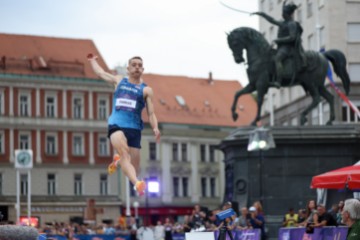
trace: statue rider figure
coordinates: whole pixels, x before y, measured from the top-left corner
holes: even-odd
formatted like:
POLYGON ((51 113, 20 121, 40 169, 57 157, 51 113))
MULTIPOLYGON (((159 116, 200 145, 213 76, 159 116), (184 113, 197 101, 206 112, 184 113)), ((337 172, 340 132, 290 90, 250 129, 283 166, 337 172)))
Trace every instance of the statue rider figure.
POLYGON ((276 79, 273 85, 279 88, 281 85, 284 74, 284 70, 283 63, 286 58, 292 57, 294 64, 294 72, 296 73, 306 68, 306 60, 305 53, 302 46, 301 41, 301 35, 303 30, 300 24, 296 21, 294 21, 293 16, 294 12, 298 7, 293 3, 286 4, 286 0, 285 0, 283 4, 282 14, 283 20, 278 21, 270 16, 263 12, 258 12, 252 13, 260 16, 264 18, 269 22, 279 27, 277 38, 273 41, 277 44, 277 52, 275 57, 276 75, 276 79))

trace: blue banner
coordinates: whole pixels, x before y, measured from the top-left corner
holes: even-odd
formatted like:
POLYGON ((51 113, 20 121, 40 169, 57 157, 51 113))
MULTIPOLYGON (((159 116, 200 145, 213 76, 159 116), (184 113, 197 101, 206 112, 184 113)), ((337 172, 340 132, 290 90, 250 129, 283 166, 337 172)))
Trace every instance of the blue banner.
MULTIPOLYGON (((70 240, 130 240, 130 235, 123 235, 119 236, 115 235, 101 235, 98 234, 94 235, 74 235, 72 239, 70 240)), ((63 236, 59 235, 49 235, 41 234, 43 235, 39 235, 39 240, 45 240, 49 239, 54 240, 67 240, 67 238, 63 236)))
MULTIPOLYGON (((232 235, 234 240, 260 240, 261 238, 261 233, 260 229, 249 229, 247 230, 241 230, 231 231, 232 235)), ((216 239, 218 239, 219 235, 219 231, 215 231, 217 232, 214 232, 215 238, 216 239)), ((229 235, 230 234, 226 233, 226 240, 231 240, 229 235)))
POLYGON ((321 228, 314 228, 314 233, 310 234, 305 233, 305 228, 280 228, 279 231, 279 240, 335 240, 333 239, 340 240, 346 240, 348 229, 347 227, 325 227, 321 228))

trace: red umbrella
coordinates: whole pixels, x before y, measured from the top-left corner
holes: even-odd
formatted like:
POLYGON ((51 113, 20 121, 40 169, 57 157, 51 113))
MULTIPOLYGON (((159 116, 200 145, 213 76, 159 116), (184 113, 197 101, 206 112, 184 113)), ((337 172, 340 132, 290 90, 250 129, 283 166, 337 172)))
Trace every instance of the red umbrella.
POLYGON ((312 180, 311 184, 311 188, 315 188, 336 189, 343 189, 347 187, 349 189, 360 189, 360 165, 354 165, 342 168, 321 174, 313 177, 312 180))

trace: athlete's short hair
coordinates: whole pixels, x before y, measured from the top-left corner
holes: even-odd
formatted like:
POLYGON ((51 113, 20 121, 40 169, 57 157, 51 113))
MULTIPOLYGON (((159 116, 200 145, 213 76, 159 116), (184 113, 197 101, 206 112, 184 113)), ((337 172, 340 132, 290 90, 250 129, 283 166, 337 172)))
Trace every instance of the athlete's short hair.
POLYGON ((144 60, 139 56, 135 56, 133 57, 128 60, 128 64, 130 64, 132 60, 137 59, 141 60, 142 61, 144 60))

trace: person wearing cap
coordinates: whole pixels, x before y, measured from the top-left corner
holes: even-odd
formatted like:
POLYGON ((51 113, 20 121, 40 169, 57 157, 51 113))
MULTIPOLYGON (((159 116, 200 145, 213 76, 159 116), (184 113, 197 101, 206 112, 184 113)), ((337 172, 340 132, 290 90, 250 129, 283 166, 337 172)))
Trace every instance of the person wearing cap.
POLYGON ((265 221, 264 217, 260 214, 257 213, 257 209, 253 206, 249 208, 250 216, 249 222, 252 227, 252 228, 256 229, 260 229, 261 231, 261 240, 265 240, 266 239, 265 228, 265 221))
POLYGON ((305 53, 302 46, 301 41, 301 35, 303 31, 302 27, 298 22, 294 21, 293 16, 294 12, 298 7, 293 3, 286 4, 284 0, 282 12, 282 16, 284 20, 276 20, 270 16, 263 12, 256 12, 251 14, 259 15, 272 24, 277 25, 279 28, 277 37, 274 41, 277 45, 277 52, 275 57, 276 75, 277 75, 276 80, 273 84, 274 86, 279 87, 281 86, 283 75, 284 74, 283 63, 284 60, 289 57, 293 57, 295 61, 295 71, 297 72, 302 69, 306 68, 306 60, 305 53))
POLYGON ((360 239, 360 201, 357 199, 347 199, 344 204, 344 206, 342 212, 342 223, 346 224, 349 228, 346 240, 356 240, 360 239))

